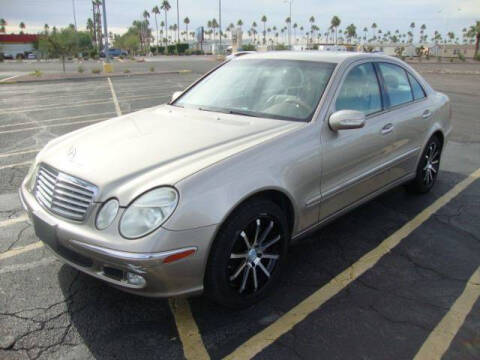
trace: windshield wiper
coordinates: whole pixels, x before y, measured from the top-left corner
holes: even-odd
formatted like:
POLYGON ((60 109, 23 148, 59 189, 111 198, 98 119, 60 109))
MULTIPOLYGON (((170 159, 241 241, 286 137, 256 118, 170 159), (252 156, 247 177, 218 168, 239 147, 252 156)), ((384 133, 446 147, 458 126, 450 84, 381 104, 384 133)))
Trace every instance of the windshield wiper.
POLYGON ((240 110, 225 109, 219 108, 209 108, 199 107, 196 109, 202 111, 215 112, 229 114, 239 115, 253 117, 258 117, 249 112, 244 112, 240 110))
POLYGON ((252 117, 258 117, 248 112, 239 111, 235 110, 229 110, 225 112, 229 114, 240 115, 252 117))

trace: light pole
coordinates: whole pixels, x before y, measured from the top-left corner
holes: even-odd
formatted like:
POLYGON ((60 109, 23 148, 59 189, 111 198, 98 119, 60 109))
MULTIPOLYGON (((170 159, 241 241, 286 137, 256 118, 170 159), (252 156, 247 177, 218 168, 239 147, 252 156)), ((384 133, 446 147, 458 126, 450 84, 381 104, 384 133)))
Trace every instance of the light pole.
POLYGON ((180 20, 179 13, 179 0, 177 0, 177 43, 181 42, 180 41, 180 27, 179 18, 180 20))
POLYGON ((219 0, 219 40, 220 38, 219 43, 219 48, 221 48, 222 38, 222 34, 221 17, 221 0, 219 0))
POLYGON ((73 15, 74 19, 75 31, 77 31, 77 26, 76 13, 75 4, 75 0, 72 0, 73 15))
POLYGON ((108 32, 107 28, 106 9, 106 0, 104 0, 102 1, 103 13, 103 21, 105 38, 104 47, 104 51, 106 59, 106 62, 109 63, 110 61, 110 55, 108 51, 109 46, 108 45, 108 32))

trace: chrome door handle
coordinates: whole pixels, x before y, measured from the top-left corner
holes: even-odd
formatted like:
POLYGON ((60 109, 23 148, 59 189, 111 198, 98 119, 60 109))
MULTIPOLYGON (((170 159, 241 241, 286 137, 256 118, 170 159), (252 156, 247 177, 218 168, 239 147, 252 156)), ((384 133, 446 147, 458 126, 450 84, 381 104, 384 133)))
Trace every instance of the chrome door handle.
POLYGON ((385 125, 381 130, 381 134, 385 135, 391 133, 393 131, 394 127, 392 123, 389 123, 385 125))
POLYGON ((427 109, 427 110, 424 111, 422 115, 422 118, 426 119, 432 116, 432 112, 431 111, 427 109))

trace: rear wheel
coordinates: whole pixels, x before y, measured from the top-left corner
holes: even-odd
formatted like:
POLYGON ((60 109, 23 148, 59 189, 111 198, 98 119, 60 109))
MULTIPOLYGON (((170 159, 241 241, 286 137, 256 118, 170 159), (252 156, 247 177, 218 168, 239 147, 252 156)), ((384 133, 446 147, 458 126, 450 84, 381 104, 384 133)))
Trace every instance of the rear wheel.
POLYGON ((288 228, 285 215, 279 206, 269 200, 259 199, 244 204, 231 215, 221 229, 212 247, 205 277, 205 294, 215 302, 229 307, 238 308, 250 306, 266 296, 279 280, 281 270, 286 258, 288 242, 288 228))
POLYGON ((435 183, 439 172, 442 147, 441 142, 437 136, 433 136, 428 142, 423 153, 418 166, 416 176, 412 182, 408 184, 408 189, 413 192, 420 193, 425 193, 431 190, 435 183))

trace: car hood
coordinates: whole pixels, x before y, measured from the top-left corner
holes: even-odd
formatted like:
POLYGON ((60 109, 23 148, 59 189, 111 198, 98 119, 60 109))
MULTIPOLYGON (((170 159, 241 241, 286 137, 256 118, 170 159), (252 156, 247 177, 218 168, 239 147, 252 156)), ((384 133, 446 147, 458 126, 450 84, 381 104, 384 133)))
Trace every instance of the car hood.
POLYGON ((257 144, 268 140, 304 125, 302 123, 225 114, 162 105, 98 123, 65 135, 50 142, 38 155, 37 162, 44 162, 59 170, 92 183, 100 188, 96 201, 103 201, 111 196, 119 197, 122 206, 129 202, 132 198, 153 187, 163 185, 173 185, 180 180, 204 168, 257 144))

